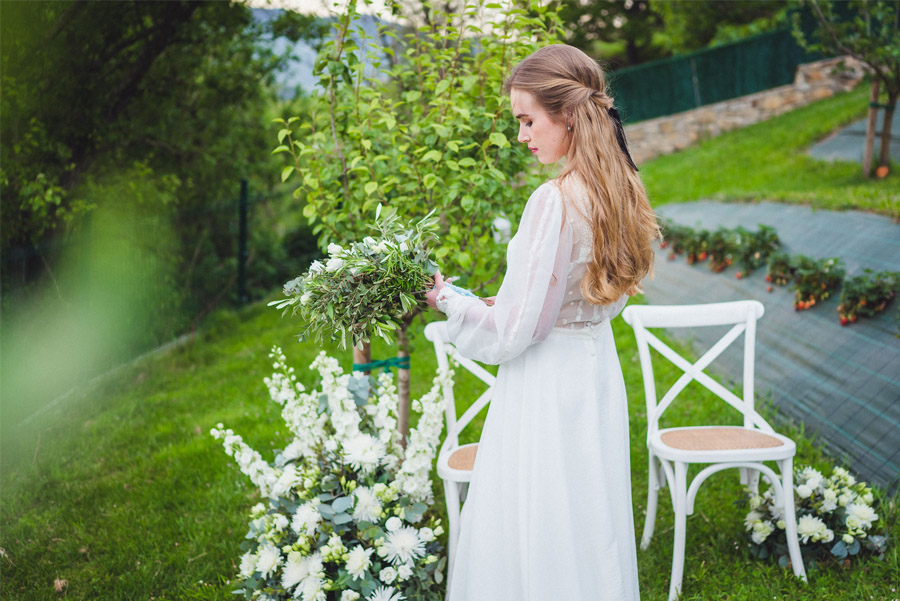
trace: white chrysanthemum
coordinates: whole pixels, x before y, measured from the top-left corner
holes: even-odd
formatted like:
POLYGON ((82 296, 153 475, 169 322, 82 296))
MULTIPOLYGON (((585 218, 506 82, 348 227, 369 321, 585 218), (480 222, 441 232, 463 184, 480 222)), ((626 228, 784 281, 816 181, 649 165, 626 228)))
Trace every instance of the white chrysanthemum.
POLYGON ((366 598, 367 601, 401 601, 405 599, 401 594, 401 593, 392 587, 388 586, 389 587, 380 586, 371 595, 366 598))
POLYGON ((405 581, 411 577, 413 572, 411 567, 407 564, 403 564, 398 567, 397 572, 398 577, 400 581, 405 581))
POLYGON ((326 601, 327 598, 325 590, 323 588, 324 583, 320 578, 310 575, 303 580, 299 589, 301 593, 302 601, 326 601))
POLYGON ((397 571, 392 567, 388 566, 379 572, 379 579, 384 583, 389 585, 392 584, 397 577, 397 571))
POLYGON ((847 509, 847 524, 850 528, 857 529, 867 529, 871 528, 872 523, 878 519, 878 515, 874 512, 873 508, 863 503, 852 503, 847 509))
POLYGON ((761 520, 754 523, 751 538, 755 544, 760 544, 765 541, 768 536, 773 532, 774 528, 772 523, 768 521, 761 521, 761 520))
POLYGON ((380 516, 382 510, 382 506, 379 500, 371 488, 363 486, 357 488, 353 493, 356 500, 352 516, 355 521, 359 522, 361 521, 376 522, 380 516))
POLYGON ((747 514, 744 522, 746 531, 752 530, 754 523, 761 520, 764 516, 764 514, 760 512, 756 511, 752 511, 747 514))
POLYGON ((371 564, 370 557, 374 550, 373 548, 364 548, 359 544, 349 551, 349 556, 345 566, 355 581, 360 578, 364 578, 364 572, 368 569, 371 564))
POLYGON ((317 508, 317 503, 314 501, 310 501, 298 507, 294 515, 291 525, 292 530, 297 533, 312 536, 315 532, 318 525, 321 520, 321 515, 317 508))
POLYGON ((242 577, 249 578, 254 572, 257 561, 257 557, 254 553, 247 551, 241 558, 239 572, 242 577))
POLYGON ((415 528, 407 526, 388 533, 385 543, 383 547, 390 562, 394 564, 403 563, 410 563, 425 555, 425 547, 424 542, 420 539, 417 531, 415 528))
POLYGON ((358 469, 364 473, 370 472, 378 467, 385 454, 385 445, 378 439, 370 435, 363 433, 358 433, 344 442, 343 449, 346 461, 356 469, 358 469))
POLYGON ((814 542, 818 542, 826 537, 826 531, 830 532, 822 520, 817 517, 809 515, 799 517, 797 527, 797 531, 802 543, 806 544, 811 538, 814 542))
POLYGON ((298 552, 293 551, 288 554, 288 559, 283 569, 282 586, 286 589, 291 589, 301 582, 308 575, 306 563, 298 552))
POLYGON ((276 547, 272 545, 264 545, 259 551, 255 570, 259 571, 264 579, 269 578, 272 574, 282 562, 282 558, 280 550, 276 547))

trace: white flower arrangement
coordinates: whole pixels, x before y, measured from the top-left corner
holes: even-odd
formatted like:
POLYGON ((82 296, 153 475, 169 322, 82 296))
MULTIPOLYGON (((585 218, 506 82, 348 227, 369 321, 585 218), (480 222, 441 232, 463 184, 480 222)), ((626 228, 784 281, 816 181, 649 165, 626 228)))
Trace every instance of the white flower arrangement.
POLYGON ((437 537, 445 531, 428 508, 434 502, 430 474, 443 425, 444 391, 452 387, 453 370, 438 371, 430 391, 412 405, 421 415, 404 451, 396 428, 397 390, 389 372, 376 377, 343 373, 336 360, 321 352, 310 367, 318 372, 322 389, 305 391, 279 347, 272 350, 274 374, 264 379, 272 400, 282 406, 282 416, 293 439, 269 464, 232 431, 219 424, 210 431, 258 489, 264 501, 253 507, 239 568, 242 589, 233 591, 250 599, 317 601, 410 601, 440 599, 446 558, 437 537))
MULTIPOLYGON (((879 518, 872 506, 874 499, 873 491, 863 482, 858 482, 845 468, 835 467, 829 477, 809 466, 795 469, 795 489, 794 493, 798 536, 804 560, 811 563, 829 557, 844 559, 864 551, 883 557, 887 542, 886 535, 873 533, 872 527, 879 518)), ((774 504, 774 492, 770 486, 761 494, 748 493, 750 510, 745 519, 745 528, 750 534, 752 553, 759 558, 776 557, 780 565, 787 566, 789 559, 786 542, 783 510, 774 504)))
POLYGON ((283 291, 286 298, 269 303, 285 313, 289 310, 300 315, 306 326, 299 338, 311 338, 321 343, 326 337, 336 342, 345 350, 348 339, 357 347, 368 341, 371 334, 377 334, 390 344, 403 319, 426 307, 425 294, 433 285, 432 275, 438 270, 429 245, 436 241, 435 231, 438 220, 431 213, 411 227, 405 227, 399 223, 392 208, 379 205, 373 227, 381 234, 379 239, 368 236, 345 247, 332 243, 327 246, 328 257, 324 262, 314 261, 305 273, 285 284, 283 291))

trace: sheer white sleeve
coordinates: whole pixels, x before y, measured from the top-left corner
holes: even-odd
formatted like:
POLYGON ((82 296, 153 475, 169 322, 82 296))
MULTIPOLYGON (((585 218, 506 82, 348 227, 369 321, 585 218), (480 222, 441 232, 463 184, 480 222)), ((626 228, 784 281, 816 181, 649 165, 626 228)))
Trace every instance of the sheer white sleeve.
POLYGON ((564 206, 560 192, 554 183, 548 182, 539 187, 528 199, 518 231, 507 248, 507 270, 493 306, 488 306, 479 299, 463 296, 444 286, 437 299, 437 307, 447 315, 449 338, 462 355, 485 363, 496 364, 510 360, 524 351, 529 345, 544 339, 554 326, 564 299, 568 269, 573 243, 572 228, 564 218, 564 206))

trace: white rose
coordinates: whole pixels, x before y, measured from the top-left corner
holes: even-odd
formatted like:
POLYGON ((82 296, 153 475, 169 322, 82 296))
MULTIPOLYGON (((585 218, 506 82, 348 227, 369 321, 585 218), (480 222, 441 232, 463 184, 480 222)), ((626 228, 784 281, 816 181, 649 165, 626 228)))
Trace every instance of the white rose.
POLYGON ((871 491, 867 491, 862 497, 862 499, 866 504, 870 505, 873 503, 874 499, 873 493, 871 491))
POLYGON ((385 525, 386 529, 390 532, 394 532, 402 526, 402 521, 397 517, 395 516, 388 519, 385 525))
POLYGON ((432 541, 435 537, 434 532, 431 528, 427 527, 423 527, 419 532, 420 537, 423 541, 428 542, 432 541))
POLYGON ((380 580, 386 584, 390 585, 395 580, 397 576, 397 572, 394 568, 389 566, 390 567, 385 568, 380 571, 379 576, 380 580))
POLYGON ((847 533, 842 536, 842 540, 845 544, 849 545, 853 543, 854 539, 854 538, 851 534, 847 533))
POLYGON ((360 594, 355 591, 348 590, 343 591, 341 596, 340 601, 356 601, 360 598, 360 594))
POLYGON ((344 260, 339 258, 332 258, 327 261, 325 268, 327 272, 334 272, 340 269, 344 264, 344 260))
POLYGON ((410 566, 406 564, 402 564, 398 569, 398 578, 402 581, 404 581, 411 577, 412 573, 412 570, 410 566))
POLYGON ((805 484, 803 484, 797 487, 797 493, 800 498, 808 498, 812 493, 812 488, 805 484))

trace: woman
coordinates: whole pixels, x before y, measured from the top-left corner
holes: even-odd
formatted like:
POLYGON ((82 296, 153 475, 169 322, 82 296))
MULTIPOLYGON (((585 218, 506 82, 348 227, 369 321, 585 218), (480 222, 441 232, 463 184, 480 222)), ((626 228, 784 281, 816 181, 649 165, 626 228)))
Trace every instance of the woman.
POLYGON ((508 246, 508 269, 493 305, 455 292, 436 274, 436 287, 428 295, 429 303, 446 314, 451 341, 464 356, 501 365, 479 446, 467 500, 462 510, 460 536, 450 583, 448 601, 562 601, 633 600, 639 598, 630 486, 627 408, 623 379, 610 324, 653 266, 652 242, 659 234, 655 216, 626 147, 620 120, 606 91, 604 73, 594 60, 572 46, 554 45, 537 50, 514 69, 506 85, 513 112, 520 124, 518 138, 544 164, 565 160, 559 176, 539 187, 529 198, 517 233, 508 246))

